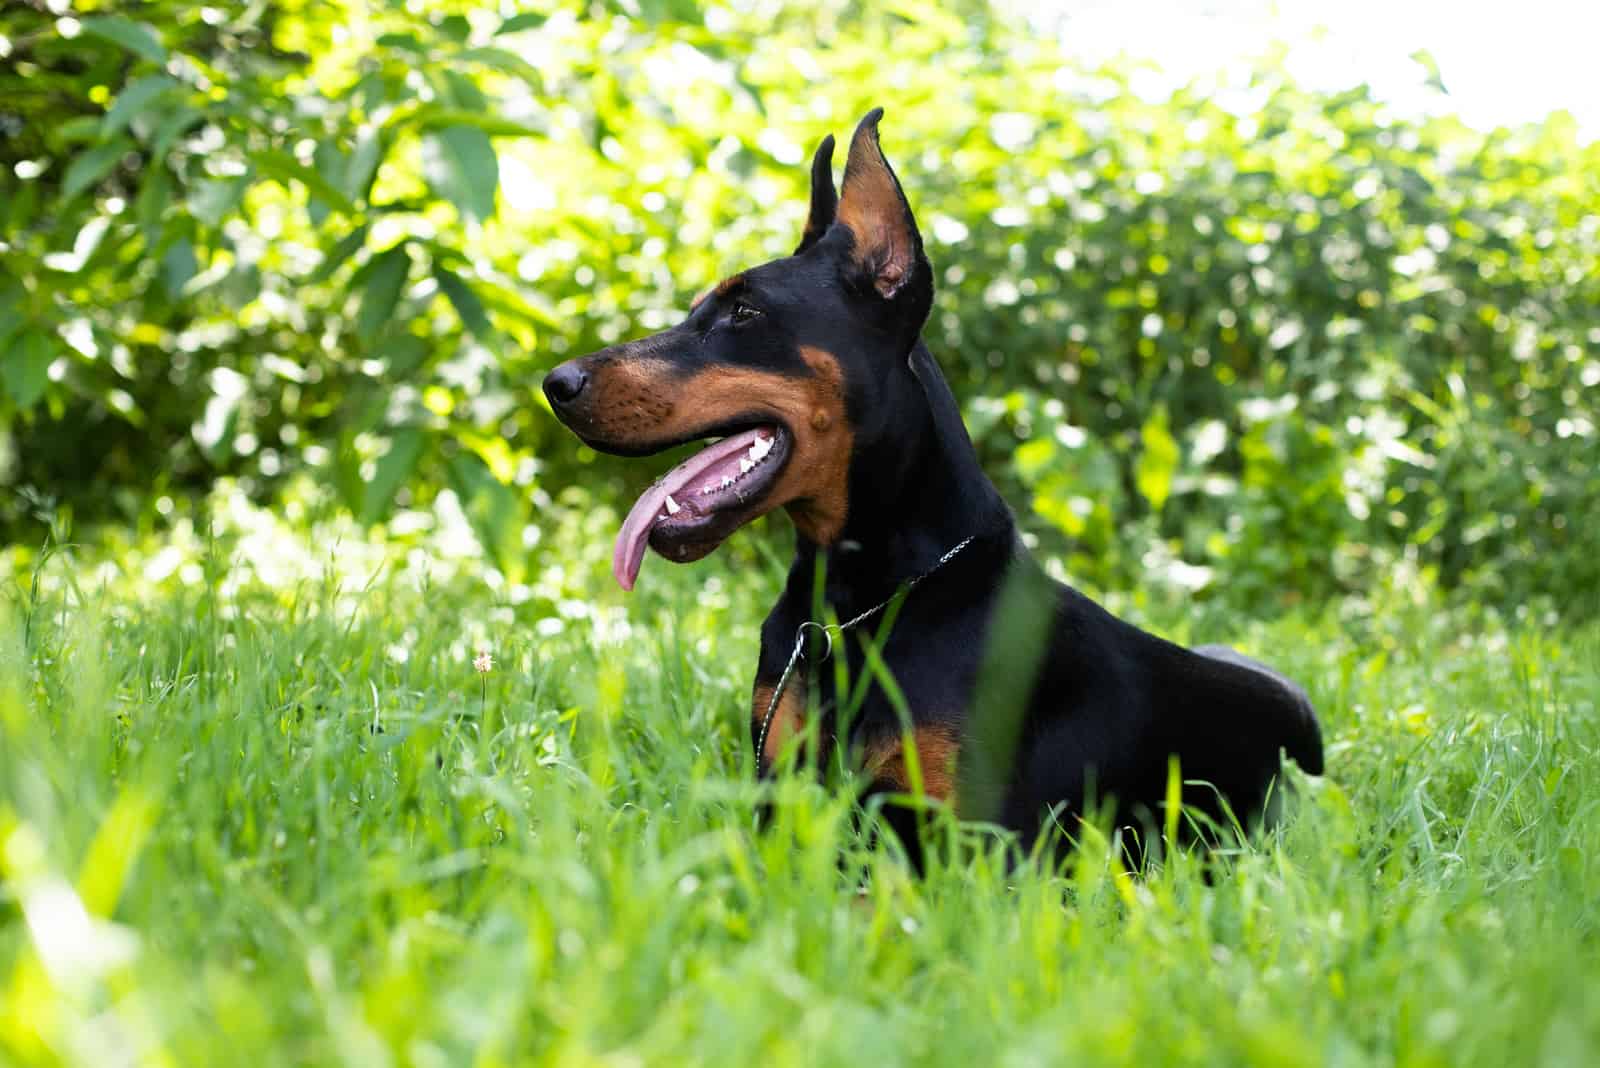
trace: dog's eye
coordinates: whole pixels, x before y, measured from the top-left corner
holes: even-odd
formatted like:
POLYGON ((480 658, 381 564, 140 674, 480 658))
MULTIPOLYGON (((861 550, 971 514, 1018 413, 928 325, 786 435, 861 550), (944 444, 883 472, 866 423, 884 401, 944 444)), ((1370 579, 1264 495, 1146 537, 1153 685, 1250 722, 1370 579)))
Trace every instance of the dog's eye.
POLYGON ((731 318, 734 323, 746 323, 759 317, 763 314, 759 309, 744 301, 734 303, 731 313, 731 318))

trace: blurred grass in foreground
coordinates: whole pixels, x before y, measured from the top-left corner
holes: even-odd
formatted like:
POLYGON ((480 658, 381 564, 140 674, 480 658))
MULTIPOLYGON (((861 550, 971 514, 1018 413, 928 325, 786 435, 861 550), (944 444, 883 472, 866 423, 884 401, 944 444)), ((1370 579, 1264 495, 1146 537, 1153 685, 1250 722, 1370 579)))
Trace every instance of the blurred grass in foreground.
POLYGON ((560 535, 572 568, 543 593, 496 589, 434 542, 412 557, 323 528, 302 542, 269 513, 248 512, 173 557, 124 546, 120 568, 68 550, 12 581, 0 624, 0 1061, 29 1065, 146 1063, 581 1064, 733 1063, 1580 1064, 1600 1057, 1600 980, 1593 903, 1600 894, 1600 633, 1508 627, 1401 591, 1270 624, 1126 605, 1135 617, 1184 640, 1231 638, 1306 681, 1327 725, 1329 777, 1302 781, 1298 815, 1282 831, 1227 861, 1208 884, 1195 859, 1180 854, 1140 880, 1122 875, 1093 840, 1066 873, 1005 872, 983 831, 943 825, 975 847, 968 861, 913 880, 890 851, 869 851, 852 835, 847 804, 804 782, 784 781, 775 829, 755 837, 745 718, 758 623, 779 571, 724 555, 687 569, 654 561, 632 601, 602 591, 605 547, 577 529, 560 535), (302 561, 271 586, 255 579, 273 538, 302 561), (481 647, 497 662, 481 677, 470 662, 481 647))

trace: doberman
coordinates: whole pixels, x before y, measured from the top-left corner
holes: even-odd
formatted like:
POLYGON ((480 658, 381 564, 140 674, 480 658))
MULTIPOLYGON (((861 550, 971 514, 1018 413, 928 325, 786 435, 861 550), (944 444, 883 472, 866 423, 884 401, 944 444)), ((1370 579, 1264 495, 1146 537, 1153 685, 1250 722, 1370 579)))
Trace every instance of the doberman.
MULTIPOLYGON (((920 336, 933 297, 933 274, 908 202, 879 145, 877 108, 856 128, 838 193, 832 176, 833 137, 824 138, 812 161, 809 219, 795 254, 733 275, 696 300, 681 325, 561 364, 542 386, 556 415, 591 448, 612 454, 642 456, 700 439, 720 439, 662 477, 632 506, 615 544, 614 575, 625 590, 633 588, 647 545, 671 561, 704 558, 736 529, 782 506, 798 531, 785 589, 763 625, 751 723, 759 774, 768 775, 790 739, 809 734, 831 753, 847 753, 873 791, 902 794, 915 786, 966 815, 1001 823, 1027 842, 1056 827, 1075 834, 1077 817, 1108 805, 1123 825, 1151 827, 1166 806, 1174 759, 1183 779, 1182 802, 1220 824, 1254 822, 1268 806, 1284 752, 1312 775, 1324 767, 1319 726, 1305 691, 1277 672, 1226 647, 1183 648, 1137 629, 1044 572, 1023 547, 1013 516, 982 469, 950 389, 920 336), (894 686, 873 685, 849 724, 806 722, 806 709, 835 710, 837 659, 856 677, 869 666, 865 642, 810 642, 804 669, 789 677, 803 625, 814 619, 818 563, 825 564, 822 595, 839 621, 869 614, 873 631, 899 589, 898 616, 876 651, 894 686)), ((885 807, 886 818, 920 864, 914 814, 885 807)))

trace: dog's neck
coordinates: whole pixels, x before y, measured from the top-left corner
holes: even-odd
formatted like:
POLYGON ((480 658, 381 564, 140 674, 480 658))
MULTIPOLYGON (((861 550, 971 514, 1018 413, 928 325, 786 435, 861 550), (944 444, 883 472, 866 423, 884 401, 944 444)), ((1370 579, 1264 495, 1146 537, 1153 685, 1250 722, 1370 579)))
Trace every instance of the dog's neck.
POLYGON ((971 536, 1009 550, 1015 535, 1014 522, 1002 498, 982 470, 952 393, 925 345, 919 340, 907 360, 913 374, 895 376, 895 388, 902 393, 886 400, 896 414, 893 444, 859 456, 850 473, 849 514, 838 539, 825 549, 799 537, 790 578, 790 594, 805 593, 807 607, 818 552, 825 555, 828 600, 842 617, 867 609, 890 595, 897 586, 934 569, 945 554, 971 536))

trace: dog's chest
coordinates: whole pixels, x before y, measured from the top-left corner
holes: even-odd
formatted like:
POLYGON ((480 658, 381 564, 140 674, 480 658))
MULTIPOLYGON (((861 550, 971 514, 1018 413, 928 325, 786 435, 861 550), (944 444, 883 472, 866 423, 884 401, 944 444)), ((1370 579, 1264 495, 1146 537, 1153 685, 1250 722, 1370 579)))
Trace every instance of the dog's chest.
POLYGON ((975 629, 954 620, 909 622, 903 617, 881 643, 875 633, 855 632, 835 636, 831 650, 821 641, 800 658, 782 687, 778 686, 794 640, 781 650, 765 639, 752 700, 752 739, 760 746, 762 767, 768 769, 794 737, 809 733, 830 753, 843 741, 850 749, 870 749, 887 736, 897 736, 907 727, 935 726, 959 733, 966 717, 979 665, 981 643, 975 629))

